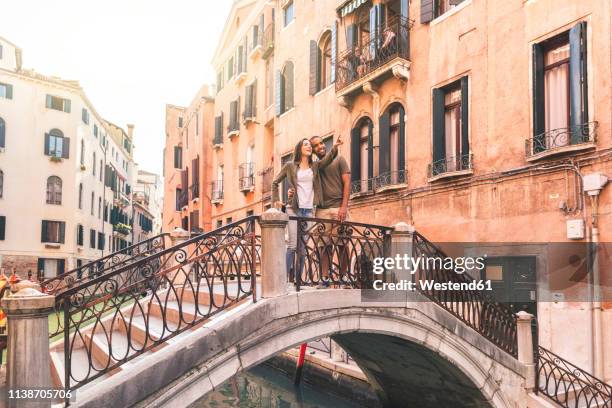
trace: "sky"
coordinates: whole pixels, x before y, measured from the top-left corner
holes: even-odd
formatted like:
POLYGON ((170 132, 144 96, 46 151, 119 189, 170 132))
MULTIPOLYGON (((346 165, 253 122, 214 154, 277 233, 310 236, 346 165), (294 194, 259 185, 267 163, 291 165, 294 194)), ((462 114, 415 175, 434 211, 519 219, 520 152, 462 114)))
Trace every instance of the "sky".
POLYGON ((214 72, 211 66, 211 61, 233 0, 53 0, 8 0, 2 2, 0 35, 23 50, 23 68, 66 79, 78 80, 95 108, 102 117, 126 129, 126 123, 134 124, 135 160, 142 169, 162 174, 162 158, 165 136, 165 103, 187 106, 203 83, 214 83, 214 72))

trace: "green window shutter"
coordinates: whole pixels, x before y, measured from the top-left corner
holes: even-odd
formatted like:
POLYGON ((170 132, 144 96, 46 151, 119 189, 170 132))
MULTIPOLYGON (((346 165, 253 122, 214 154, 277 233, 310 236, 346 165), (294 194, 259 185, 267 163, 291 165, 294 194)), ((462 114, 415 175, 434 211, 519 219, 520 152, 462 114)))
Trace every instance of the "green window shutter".
POLYGON ((50 144, 50 137, 49 133, 45 133, 44 140, 44 154, 48 156, 49 154, 50 156, 50 148, 49 150, 50 144))
POLYGON ((318 69, 319 65, 318 58, 319 51, 318 46, 316 41, 312 40, 310 42, 310 56, 309 61, 310 65, 309 68, 309 94, 312 95, 316 94, 319 88, 318 82, 319 74, 318 69))
POLYGON ((48 94, 46 96, 46 108, 52 108, 52 96, 48 94))
POLYGON ((276 70, 275 91, 275 112, 276 116, 280 116, 282 112, 283 99, 282 75, 280 70, 276 70))
MULTIPOLYGON (((462 157, 469 154, 470 150, 469 145, 469 110, 468 77, 466 76, 461 79, 461 155, 462 157)), ((460 160, 459 156, 456 160, 460 160)), ((459 161, 462 163, 464 161, 459 161)))
POLYGON ((351 163, 350 165, 351 171, 351 182, 357 182, 360 180, 361 170, 361 165, 360 160, 361 156, 360 151, 360 131, 359 127, 356 127, 351 130, 351 139, 350 143, 351 149, 351 155, 350 159, 351 163))
POLYGON ((256 117, 257 113, 257 81, 256 78, 252 85, 251 90, 252 94, 251 109, 251 113, 252 117, 256 117))
MULTIPOLYGON (((405 111, 403 107, 404 106, 400 106, 399 111, 399 120, 398 155, 398 170, 402 172, 405 168, 405 132, 406 128, 405 119, 405 111)), ((399 179, 400 176, 398 174, 398 181, 399 179)), ((403 173, 401 175, 403 178, 403 173)), ((402 180, 405 181, 405 179, 402 180)))
POLYGON ((332 25, 331 38, 331 83, 335 82, 336 74, 337 52, 337 31, 338 23, 335 19, 332 25))
POLYGON ((59 239, 59 243, 65 243, 65 222, 60 222, 59 224, 60 234, 59 239))
POLYGON ((374 150, 373 143, 374 129, 373 122, 369 120, 368 123, 369 130, 368 137, 368 178, 371 179, 374 177, 374 172, 373 174, 374 166, 373 154, 374 150))
POLYGON ((65 99, 64 102, 64 112, 69 113, 71 112, 71 101, 69 99, 65 99))
POLYGON ((544 79, 544 60, 542 46, 539 44, 534 44, 532 48, 533 80, 532 88, 533 96, 533 153, 537 153, 541 151, 545 148, 545 142, 544 138, 545 124, 544 79))
POLYGON ((444 91, 439 88, 433 89, 433 99, 432 103, 433 119, 432 127, 433 131, 433 159, 434 163, 446 159, 445 142, 445 132, 444 97, 444 91))
POLYGON ((434 19, 435 10, 434 7, 434 0, 421 0, 420 16, 420 20, 421 24, 425 24, 430 22, 430 21, 434 19))
POLYGON ((379 163, 379 175, 389 174, 390 168, 390 112, 388 108, 380 118, 379 123, 379 155, 378 159, 379 163))
POLYGON ((43 220, 42 222, 41 233, 41 242, 43 243, 48 242, 48 221, 43 220))
POLYGON ((580 22, 570 29, 569 35, 570 55, 569 71, 570 83, 570 111, 571 143, 580 143, 583 139, 583 135, 588 137, 588 129, 582 126, 588 122, 587 62, 586 47, 586 22, 580 22))
POLYGON ((6 217, 4 216, 0 216, 0 240, 5 240, 6 221, 6 217))
POLYGON ((66 137, 63 138, 62 149, 62 158, 68 159, 69 158, 70 148, 70 138, 66 137))
POLYGON ((6 98, 8 99, 12 99, 13 97, 13 87, 11 84, 7 84, 5 85, 6 89, 6 98))
POLYGON ((58 259, 58 275, 61 275, 65 273, 65 260, 63 259, 58 259))

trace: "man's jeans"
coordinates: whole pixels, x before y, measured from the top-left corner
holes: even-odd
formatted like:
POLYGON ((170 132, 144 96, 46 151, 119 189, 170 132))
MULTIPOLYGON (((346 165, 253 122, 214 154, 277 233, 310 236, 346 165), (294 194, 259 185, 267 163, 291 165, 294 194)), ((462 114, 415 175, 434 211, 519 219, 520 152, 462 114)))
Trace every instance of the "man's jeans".
MULTIPOLYGON (((295 259, 296 251, 303 246, 301 237, 298 237, 298 223, 294 220, 290 220, 288 224, 287 250, 286 257, 286 264, 288 276, 288 281, 291 281, 291 277, 297 278, 297 273, 302 274, 303 266, 305 257, 303 253, 299 258, 297 272, 292 274, 291 271, 295 263, 295 259)), ((290 216, 309 217, 313 217, 313 209, 298 209, 297 215, 291 208, 287 208, 287 214, 290 216)))

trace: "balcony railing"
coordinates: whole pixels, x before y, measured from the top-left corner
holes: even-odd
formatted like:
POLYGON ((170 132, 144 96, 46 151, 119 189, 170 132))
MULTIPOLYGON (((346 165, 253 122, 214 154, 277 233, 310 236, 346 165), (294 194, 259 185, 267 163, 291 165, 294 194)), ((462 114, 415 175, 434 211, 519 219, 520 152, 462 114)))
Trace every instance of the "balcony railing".
POLYGON ((403 169, 404 170, 393 171, 385 173, 380 175, 374 179, 374 189, 380 189, 384 187, 399 185, 407 183, 407 170, 403 169))
POLYGON ((191 198, 194 199, 199 198, 199 184, 200 183, 196 182, 189 187, 191 191, 191 198))
POLYGON ((357 180, 352 182, 351 187, 351 194, 362 194, 373 193, 374 190, 375 178, 371 178, 369 179, 357 180))
POLYGON ((254 172, 254 163, 244 163, 239 166, 239 187, 240 191, 248 191, 254 188, 255 181, 254 172))
POLYGON ((224 196, 223 187, 223 180, 216 180, 211 183, 211 200, 213 203, 222 201, 224 196))
POLYGON ((394 17, 381 31, 381 33, 369 41, 344 51, 339 56, 336 68, 336 91, 339 91, 360 79, 365 77, 387 63, 396 58, 402 58, 409 61, 409 32, 413 22, 404 17, 394 17))
POLYGON ((265 29, 263 33, 263 38, 262 42, 263 44, 263 48, 262 57, 267 58, 272 52, 274 48, 274 37, 275 33, 274 24, 270 23, 265 29))
POLYGON ((555 129, 542 133, 531 138, 526 139, 525 143, 526 157, 529 158, 547 153, 553 154, 580 149, 586 144, 593 144, 596 140, 596 131, 598 126, 598 122, 590 122, 574 126, 555 129))
POLYGON ((472 154, 465 154, 460 156, 448 157, 447 158, 435 161, 428 166, 428 171, 429 177, 435 177, 447 173, 453 173, 470 170, 472 169, 472 154))

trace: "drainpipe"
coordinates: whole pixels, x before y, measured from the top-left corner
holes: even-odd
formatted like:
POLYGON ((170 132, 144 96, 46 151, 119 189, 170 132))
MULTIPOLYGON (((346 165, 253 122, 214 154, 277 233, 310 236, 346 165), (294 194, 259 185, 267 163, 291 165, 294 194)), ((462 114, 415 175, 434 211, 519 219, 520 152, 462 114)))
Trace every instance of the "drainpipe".
POLYGON ((583 184, 584 192, 589 196, 591 203, 591 238, 589 247, 592 248, 591 267, 592 286, 591 295, 592 343, 593 366, 592 370, 595 377, 603 378, 604 370, 603 349, 602 309, 598 252, 599 237, 598 226, 598 206, 599 194, 608 181, 608 177, 601 173, 596 173, 585 175, 583 179, 583 184))

